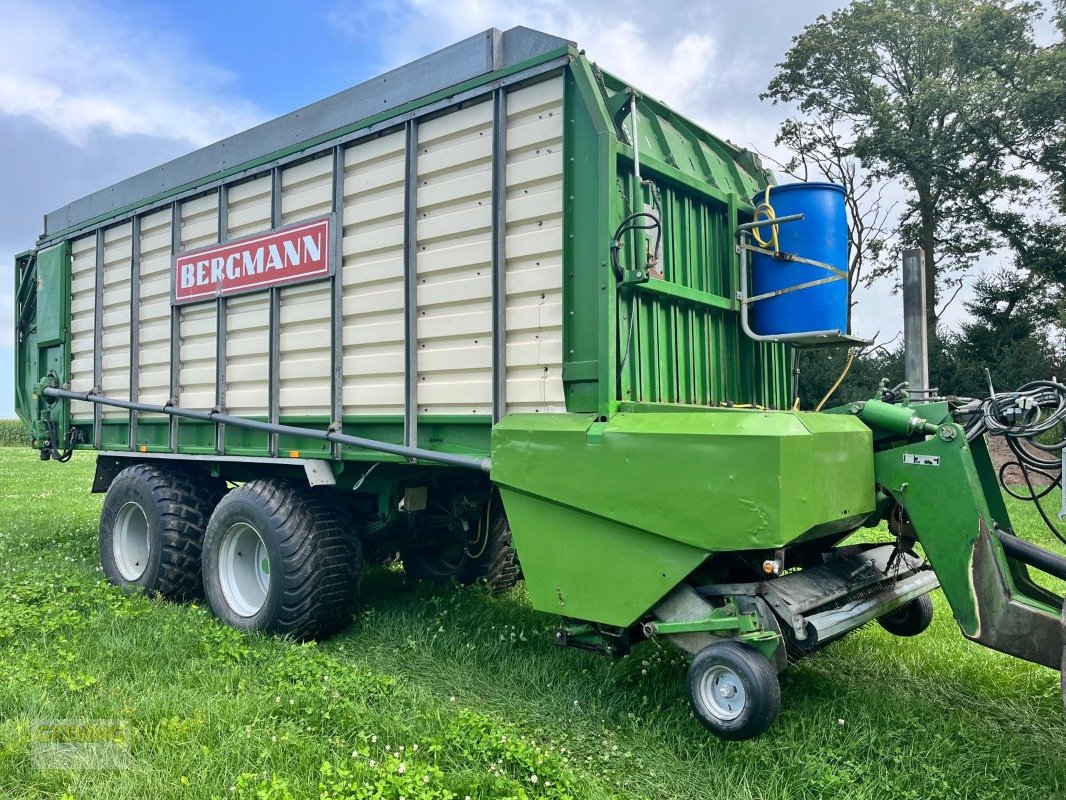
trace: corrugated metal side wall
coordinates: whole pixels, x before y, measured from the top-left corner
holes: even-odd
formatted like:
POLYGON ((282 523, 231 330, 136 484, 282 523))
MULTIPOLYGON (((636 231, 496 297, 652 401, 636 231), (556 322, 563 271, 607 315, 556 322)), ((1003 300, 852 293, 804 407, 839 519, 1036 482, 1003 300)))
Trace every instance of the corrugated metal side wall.
MULTIPOLYGON (((180 340, 177 405, 186 408, 208 410, 215 406, 216 368, 216 307, 213 302, 181 306, 179 313, 180 340)), ((191 250, 218 242, 219 222, 219 200, 217 192, 180 203, 180 241, 182 250, 191 250)))
POLYGON ((507 94, 506 213, 507 412, 565 412, 562 372, 562 275, 563 77, 559 77, 507 94))
POLYGON ((493 105, 488 100, 423 123, 418 127, 417 252, 417 316, 419 380, 416 389, 419 412, 445 414, 492 413, 492 199, 493 105))
MULTIPOLYGON (((132 223, 126 223, 104 231, 101 336, 101 390, 105 395, 124 398, 129 396, 131 377, 130 365, 132 277, 131 265, 132 247, 132 223)), ((102 413, 104 419, 128 419, 128 412, 121 409, 104 407, 102 413)))
POLYGON ((138 351, 135 357, 138 369, 138 399, 143 402, 162 405, 170 398, 170 325, 171 313, 170 296, 171 288, 172 210, 167 208, 141 217, 140 224, 140 255, 138 293, 139 298, 138 321, 138 351))
MULTIPOLYGON (((281 416, 329 416, 331 409, 330 385, 331 297, 329 280, 280 289, 280 389, 279 408, 281 416)), ((285 225, 330 214, 332 206, 332 157, 328 155, 281 170, 281 211, 280 224, 285 225)))
MULTIPOLYGON (((269 295, 266 291, 253 294, 232 297, 227 300, 226 332, 226 406, 230 413, 237 416, 266 417, 269 410, 268 384, 266 378, 269 372, 269 295)), ((270 174, 229 187, 227 198, 227 239, 235 239, 268 231, 271 227, 272 203, 272 184, 270 174)))
POLYGON ((347 148, 344 154, 343 199, 342 284, 344 288, 342 332, 344 381, 342 399, 343 412, 346 416, 364 414, 398 415, 403 413, 404 401, 404 216, 405 138, 402 130, 347 148))
MULTIPOLYGON (((338 410, 346 417, 402 417, 409 390, 421 416, 493 415, 496 383, 506 411, 565 411, 561 373, 562 133, 563 78, 555 77, 504 93, 506 149, 494 149, 494 98, 468 103, 411 124, 415 186, 407 187, 408 129, 394 130, 341 148, 339 187, 334 184, 332 151, 179 202, 104 231, 102 263, 98 261, 96 233, 73 241, 72 388, 89 392, 98 378, 106 395, 127 398, 163 405, 175 391, 178 406, 207 411, 217 405, 220 372, 224 377, 226 411, 239 416, 330 419, 333 414, 331 342, 337 337, 342 378, 338 410), (172 325, 171 269, 175 239, 182 252, 266 232, 276 227, 329 215, 337 202, 339 317, 336 321, 330 279, 278 288, 277 399, 271 404, 270 290, 179 306, 172 325), (494 252, 498 240, 505 291, 499 312, 506 321, 506 365, 493 364, 494 252), (494 159, 505 165, 504 231, 494 236, 494 159), (94 360, 98 269, 102 273, 99 364, 94 360), (404 211, 411 194, 417 216, 405 239, 404 211), (404 332, 412 314, 417 343, 409 357, 404 332), (137 314, 137 350, 130 364, 131 310, 137 314), (414 308, 406 308, 406 279, 413 280, 414 308), (224 364, 218 369, 219 325, 224 333, 224 364), (417 369, 410 388, 404 365, 410 357, 417 369), (413 255, 410 274, 405 279, 405 250, 413 255), (172 326, 179 339, 172 348, 172 326)), ((106 408, 103 421, 124 422, 129 412, 106 408)), ((92 410, 79 403, 72 407, 81 422, 92 419, 92 410)))
MULTIPOLYGON (((70 386, 72 391, 87 392, 94 388, 94 340, 96 299, 95 295, 96 279, 96 235, 92 234, 73 241, 71 247, 72 258, 71 275, 71 359, 70 386)), ((93 408, 85 404, 75 403, 71 405, 71 418, 75 421, 92 420, 93 408)))

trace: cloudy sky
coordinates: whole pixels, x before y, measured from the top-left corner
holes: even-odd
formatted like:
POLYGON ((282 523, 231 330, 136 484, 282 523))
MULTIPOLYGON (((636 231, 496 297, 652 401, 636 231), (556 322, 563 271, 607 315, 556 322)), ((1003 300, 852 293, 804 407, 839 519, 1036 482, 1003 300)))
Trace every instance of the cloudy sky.
MULTIPOLYGON (((525 25, 577 41, 594 60, 733 142, 769 153, 783 111, 757 99, 794 36, 815 16, 844 4, 825 0, 729 2, 578 0, 516 3, 512 0, 370 0, 366 2, 204 2, 140 3, 96 0, 0 1, 0 223, 0 416, 12 416, 12 266, 14 253, 30 248, 41 231, 42 215, 74 199, 171 158, 328 95, 484 29, 525 25)), ((900 304, 887 283, 861 295, 854 324, 857 333, 890 338, 900 326, 900 304)))

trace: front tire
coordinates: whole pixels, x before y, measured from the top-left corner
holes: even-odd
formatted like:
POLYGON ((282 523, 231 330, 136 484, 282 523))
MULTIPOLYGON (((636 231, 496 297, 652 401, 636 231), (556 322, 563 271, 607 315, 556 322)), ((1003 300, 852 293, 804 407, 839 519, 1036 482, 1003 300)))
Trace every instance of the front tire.
POLYGON ((904 637, 910 637, 918 635, 927 630, 933 619, 934 611, 931 597, 927 594, 906 603, 897 609, 879 618, 878 622, 884 630, 894 635, 904 637))
POLYGON ((109 486, 102 509, 99 531, 99 549, 102 568, 110 583, 129 590, 140 588, 148 593, 177 601, 201 596, 201 548, 209 517, 226 490, 224 482, 198 470, 141 463, 124 469, 109 486))
POLYGON ((701 723, 715 735, 726 740, 743 740, 755 737, 765 732, 777 717, 781 703, 780 686, 775 668, 755 649, 735 641, 724 641, 711 644, 695 655, 688 669, 686 685, 692 710, 701 723))
POLYGON ((236 629, 284 635, 299 639, 323 639, 347 627, 357 607, 362 564, 359 542, 350 525, 327 496, 284 481, 256 480, 230 492, 217 507, 210 520, 204 540, 203 577, 206 596, 217 617, 236 629))

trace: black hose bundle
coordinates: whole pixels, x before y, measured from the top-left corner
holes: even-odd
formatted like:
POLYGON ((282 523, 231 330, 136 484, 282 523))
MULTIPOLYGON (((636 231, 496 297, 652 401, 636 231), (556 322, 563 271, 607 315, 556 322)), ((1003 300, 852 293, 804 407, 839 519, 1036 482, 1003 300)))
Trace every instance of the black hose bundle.
POLYGON ((78 441, 78 430, 72 426, 68 430, 64 439, 62 452, 58 448, 59 439, 56 421, 49 418, 47 422, 49 434, 45 449, 51 459, 63 463, 67 462, 71 459, 75 446, 78 441))
POLYGON ((1062 452, 1066 446, 1066 386, 1052 379, 1027 383, 1015 392, 995 393, 987 399, 972 402, 957 410, 957 414, 965 427, 968 442, 986 434, 1003 437, 1016 460, 1002 464, 998 475, 1000 484, 1007 493, 1017 499, 1034 502, 1043 521, 1059 540, 1066 544, 1066 534, 1044 509, 1041 500, 1049 495, 1062 480, 1062 452), (1029 494, 1022 494, 1006 482, 1007 473, 1014 469, 1019 470, 1029 494), (1043 478, 1048 484, 1038 489, 1033 482, 1034 477, 1043 478))

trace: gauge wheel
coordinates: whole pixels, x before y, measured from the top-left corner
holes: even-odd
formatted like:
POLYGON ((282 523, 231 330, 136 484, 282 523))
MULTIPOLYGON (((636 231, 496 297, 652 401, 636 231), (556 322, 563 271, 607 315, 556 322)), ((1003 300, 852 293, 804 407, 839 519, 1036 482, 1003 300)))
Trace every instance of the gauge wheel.
POLYGON ((736 641, 723 641, 709 645, 697 653, 690 664, 687 675, 687 689, 692 710, 701 723, 715 735, 725 740, 746 740, 762 734, 770 727, 780 711, 781 695, 776 669, 755 649, 736 641))
POLYGON ((931 597, 927 594, 908 602, 893 611, 878 618, 878 623, 888 632, 896 636, 907 637, 919 635, 929 627, 933 619, 934 611, 931 597))

